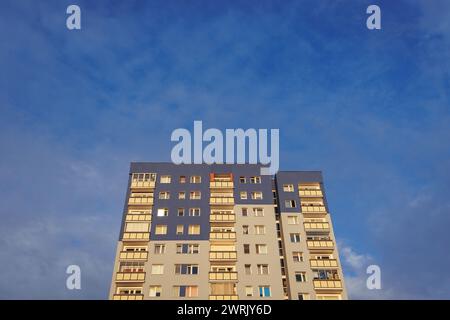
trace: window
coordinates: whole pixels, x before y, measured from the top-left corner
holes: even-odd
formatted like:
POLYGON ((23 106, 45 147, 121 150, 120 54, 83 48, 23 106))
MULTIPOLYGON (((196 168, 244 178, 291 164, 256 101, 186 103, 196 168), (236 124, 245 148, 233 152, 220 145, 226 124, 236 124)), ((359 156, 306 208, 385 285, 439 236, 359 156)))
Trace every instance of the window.
POLYGON ((270 286, 259 286, 259 296, 262 297, 270 297, 271 295, 271 293, 270 286))
POLYGON ((296 262, 303 262, 303 253, 301 252, 293 252, 293 261, 296 262))
POLYGON ((159 195, 159 199, 170 199, 170 193, 166 191, 162 191, 164 192, 160 192, 159 195))
POLYGON ((159 217, 163 217, 168 216, 169 209, 167 208, 161 208, 157 210, 157 216, 159 217))
POLYGON ((245 200, 247 199, 247 192, 245 191, 241 191, 240 194, 240 199, 245 200))
POLYGON ((155 228, 155 234, 158 235, 163 235, 167 234, 167 225, 156 225, 155 228))
POLYGON ((244 250, 244 254, 249 254, 250 252, 250 245, 248 244, 244 244, 243 246, 244 250))
POLYGON ((175 274, 182 275, 194 275, 198 274, 199 268, 197 264, 175 264, 175 274))
POLYGON ((190 199, 193 200, 197 200, 201 199, 201 192, 199 191, 194 191, 190 192, 190 199))
POLYGON ((251 192, 251 198, 254 200, 262 200, 263 198, 262 192, 260 191, 254 191, 256 192, 251 192))
POLYGON ((162 275, 164 272, 164 265, 160 264, 153 264, 151 267, 151 274, 158 275, 162 275))
POLYGON ((190 183, 201 183, 201 176, 191 176, 190 179, 190 183))
POLYGON ((180 175, 179 180, 180 185, 182 183, 186 183, 186 176, 181 176, 180 175))
POLYGON ((247 217, 248 215, 248 209, 246 208, 242 208, 242 216, 247 217))
POLYGON ((263 244, 256 244, 255 246, 256 250, 256 254, 267 254, 267 245, 263 244))
POLYGON ((193 235, 199 235, 200 233, 200 225, 189 225, 188 234, 193 235))
POLYGON ((239 178, 239 182, 242 183, 246 183, 246 177, 242 176, 239 178))
POLYGON ((180 286, 174 286, 174 296, 177 297, 188 297, 186 298, 194 297, 198 297, 198 286, 191 286, 184 285, 180 286))
POLYGON ((244 266, 246 276, 247 275, 251 275, 251 266, 250 264, 245 264, 244 266))
POLYGON ((250 177, 250 183, 253 184, 260 184, 261 182, 261 177, 259 176, 253 176, 255 177, 250 177))
POLYGON ((245 295, 248 297, 252 297, 253 295, 253 287, 251 286, 246 286, 245 289, 245 295))
POLYGON ((179 254, 198 254, 199 252, 199 245, 197 244, 177 244, 176 249, 176 253, 179 254))
POLYGON ((182 225, 177 225, 176 230, 176 234, 179 235, 183 235, 184 231, 184 226, 182 225))
POLYGON ((291 184, 284 184, 283 187, 283 191, 286 192, 294 192, 294 186, 291 184))
POLYGON ((178 208, 177 212, 177 216, 181 217, 184 216, 185 211, 184 208, 178 208))
POLYGON ((255 225, 255 234, 260 235, 264 235, 266 233, 265 230, 265 226, 263 225, 255 225))
POLYGON ((288 216, 288 224, 291 225, 295 225, 299 224, 299 220, 298 216, 288 216))
POLYGON ((248 235, 249 230, 249 226, 247 225, 243 225, 243 233, 244 235, 248 235))
POLYGON ((255 217, 262 217, 264 216, 264 212, 263 208, 253 208, 253 213, 255 217))
POLYGON ((285 200, 285 207, 288 208, 296 208, 296 201, 294 200, 285 200))
POLYGON ((149 296, 152 297, 160 297, 162 292, 162 287, 158 285, 156 286, 150 286, 149 291, 149 296))
POLYGON ((160 178, 160 183, 166 184, 171 183, 171 176, 169 175, 162 175, 160 178))
POLYGON ((310 300, 310 297, 308 293, 298 293, 298 300, 310 300))
POLYGON ((152 173, 133 173, 132 177, 132 181, 135 182, 147 182, 151 181, 154 182, 156 178, 156 174, 152 173))
POLYGON ((267 264, 258 264, 257 267, 257 274, 260 275, 268 275, 269 273, 269 268, 267 264))
POLYGON ((126 232, 148 232, 150 227, 149 223, 139 223, 134 222, 130 223, 126 223, 125 233, 126 232))
POLYGON ((154 253, 157 254, 164 254, 165 252, 165 245, 163 244, 155 244, 154 249, 154 253))
POLYGON ((292 243, 296 243, 300 242, 300 234, 298 233, 291 233, 290 235, 290 239, 292 243))
POLYGON ((144 262, 139 262, 133 261, 135 262, 130 261, 126 261, 124 262, 120 262, 119 268, 119 272, 144 272, 144 262))
POLYGON ((189 215, 190 216, 200 216, 200 208, 190 208, 189 215))
POLYGON ((295 275, 296 282, 306 282, 306 273, 304 272, 296 272, 295 275))
POLYGON ((186 194, 183 190, 183 192, 179 192, 178 194, 178 198, 184 200, 186 198, 186 194))

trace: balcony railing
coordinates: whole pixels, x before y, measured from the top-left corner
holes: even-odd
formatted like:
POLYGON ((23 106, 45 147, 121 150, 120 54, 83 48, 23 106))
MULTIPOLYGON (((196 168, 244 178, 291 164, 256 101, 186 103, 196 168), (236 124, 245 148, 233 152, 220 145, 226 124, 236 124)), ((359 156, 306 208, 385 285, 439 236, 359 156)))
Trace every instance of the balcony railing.
POLYGON ((143 300, 144 296, 143 294, 114 294, 113 296, 113 300, 143 300))
POLYGON ((338 267, 338 264, 336 259, 311 259, 310 262, 310 266, 313 267, 328 268, 335 267, 333 268, 338 267))
POLYGON ((149 239, 150 233, 148 232, 124 232, 123 236, 123 240, 137 240, 148 241, 149 239))
POLYGON ((237 272, 209 272, 209 280, 237 280, 237 272))
POLYGON ((307 240, 307 247, 310 249, 332 249, 334 248, 334 244, 332 240, 307 240))
POLYGON ((234 204, 234 197, 211 197, 210 200, 210 204, 215 204, 219 205, 223 204, 232 205, 234 204))
POLYGON ((315 290, 316 289, 342 289, 342 285, 341 280, 324 280, 314 279, 313 281, 315 290))
POLYGON ((210 233, 210 240, 235 240, 236 238, 236 232, 219 232, 213 231, 211 232, 210 233))
POLYGON ((116 275, 116 281, 119 282, 144 282, 145 280, 145 272, 117 272, 116 275))
POLYGON ((127 214, 126 217, 126 221, 150 221, 151 219, 151 215, 147 214, 127 214))
POLYGON ((235 214, 210 214, 210 222, 235 222, 235 214))
POLYGON ((231 181, 212 181, 214 182, 210 182, 210 188, 233 188, 234 186, 233 182, 231 181))
POLYGON ((131 184, 131 188, 140 189, 146 189, 155 188, 155 181, 132 181, 131 184))
POLYGON ((146 251, 121 251, 119 257, 122 260, 147 260, 148 256, 148 252, 146 251))
POLYGON ((152 197, 130 197, 128 203, 130 205, 153 205, 154 198, 152 197))
POLYGON ((326 209, 325 206, 308 206, 302 205, 301 207, 302 213, 326 213, 326 209))
POLYGON ((329 230, 329 223, 327 222, 305 222, 304 224, 304 228, 307 230, 329 230))
POLYGON ((210 251, 209 255, 209 259, 212 261, 236 261, 237 259, 237 251, 210 251))
POLYGON ((299 193, 300 197, 323 197, 323 194, 321 190, 299 190, 299 193))
POLYGON ((238 300, 238 295, 210 295, 209 298, 209 300, 238 300))

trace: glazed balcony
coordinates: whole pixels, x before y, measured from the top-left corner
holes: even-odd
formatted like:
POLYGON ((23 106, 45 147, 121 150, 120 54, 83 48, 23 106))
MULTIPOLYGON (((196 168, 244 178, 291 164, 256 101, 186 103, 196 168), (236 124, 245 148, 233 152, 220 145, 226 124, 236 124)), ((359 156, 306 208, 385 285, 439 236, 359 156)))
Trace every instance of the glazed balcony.
POLYGON ((214 280, 227 281, 225 280, 236 281, 237 279, 237 272, 215 272, 211 271, 210 273, 209 271, 209 280, 214 280))
POLYGON ((143 294, 114 294, 113 296, 113 300, 143 300, 144 296, 143 294))
POLYGON ((311 268, 337 268, 338 266, 337 260, 335 259, 312 259, 311 258, 310 263, 311 268))
POLYGON ((127 214, 126 216, 126 220, 127 222, 134 221, 151 221, 151 215, 149 214, 127 214))
POLYGON ((150 232, 124 232, 123 237, 123 241, 149 241, 150 232))
POLYGON ((330 229, 329 223, 327 222, 304 222, 304 227, 306 231, 329 231, 330 229))
POLYGON ((210 200, 210 205, 234 205, 234 197, 211 197, 210 200))
POLYGON ((211 181, 210 184, 210 188, 213 189, 230 189, 234 188, 234 183, 231 181, 211 181))
POLYGON ((148 258, 148 252, 146 251, 121 251, 119 255, 119 259, 124 260, 147 260, 148 258))
POLYGON ((154 199, 153 197, 130 197, 128 201, 128 204, 131 205, 153 205, 154 199))
POLYGON ((334 244, 332 240, 307 240, 307 245, 308 249, 319 250, 333 250, 334 248, 334 244))
POLYGON ((312 197, 310 198, 317 197, 323 197, 323 194, 321 190, 305 190, 300 189, 299 192, 300 197, 312 197))
POLYGON ((225 231, 227 232, 215 231, 211 231, 210 234, 210 240, 221 241, 228 241, 230 240, 235 241, 236 237, 236 232, 231 232, 225 231))
POLYGON ((313 282, 314 288, 317 289, 324 290, 322 289, 331 290, 342 290, 342 284, 341 280, 328 280, 314 279, 313 282))
POLYGON ((116 282, 144 282, 145 280, 145 272, 117 272, 116 275, 116 282))
POLYGON ((133 189, 154 189, 155 187, 155 181, 142 181, 132 180, 130 187, 133 189))
POLYGON ((326 213, 326 209, 325 206, 321 205, 302 205, 301 208, 301 212, 304 213, 326 213))
POLYGON ((236 217, 235 214, 216 214, 212 213, 211 215, 210 213, 210 222, 235 222, 236 217))
POLYGON ((209 260, 212 261, 229 262, 233 262, 237 261, 237 251, 210 251, 209 256, 209 260))

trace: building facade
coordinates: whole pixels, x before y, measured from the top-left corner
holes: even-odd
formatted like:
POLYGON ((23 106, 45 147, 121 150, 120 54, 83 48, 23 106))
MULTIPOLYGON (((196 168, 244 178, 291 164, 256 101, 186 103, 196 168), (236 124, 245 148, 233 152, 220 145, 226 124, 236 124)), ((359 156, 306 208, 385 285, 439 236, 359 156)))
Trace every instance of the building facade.
POLYGON ((207 164, 177 165, 170 163, 131 163, 130 173, 110 292, 110 299, 119 300, 164 299, 242 300, 249 299, 347 299, 343 276, 324 189, 321 172, 313 171, 280 171, 274 176, 260 175, 260 166, 247 164, 235 165, 207 164))

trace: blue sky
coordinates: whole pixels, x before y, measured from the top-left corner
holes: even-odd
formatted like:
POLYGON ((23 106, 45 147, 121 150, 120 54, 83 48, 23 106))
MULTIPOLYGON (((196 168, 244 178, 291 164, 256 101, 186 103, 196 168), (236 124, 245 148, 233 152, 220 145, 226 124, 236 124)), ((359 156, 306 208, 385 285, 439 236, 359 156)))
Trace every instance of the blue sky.
POLYGON ((350 298, 450 299, 450 258, 448 254, 450 218, 450 151, 447 144, 450 139, 450 3, 446 1, 188 1, 8 1, 0 2, 0 233, 0 298, 105 299, 108 293, 130 161, 170 161, 170 132, 179 127, 192 128, 193 120, 202 120, 204 127, 229 128, 280 128, 280 167, 285 170, 323 170, 350 298), (68 291, 65 286, 65 268, 70 264, 79 264, 82 270, 82 291, 68 291), (67 6, 74 2, 82 8, 82 30, 69 32, 65 26, 67 6), (382 290, 366 290, 364 269, 370 264, 380 265, 382 273, 382 290), (377 3, 382 9, 382 31, 369 31, 366 27, 366 7, 377 3))

